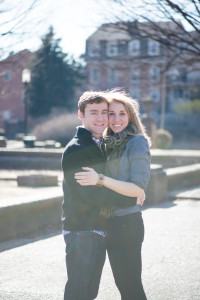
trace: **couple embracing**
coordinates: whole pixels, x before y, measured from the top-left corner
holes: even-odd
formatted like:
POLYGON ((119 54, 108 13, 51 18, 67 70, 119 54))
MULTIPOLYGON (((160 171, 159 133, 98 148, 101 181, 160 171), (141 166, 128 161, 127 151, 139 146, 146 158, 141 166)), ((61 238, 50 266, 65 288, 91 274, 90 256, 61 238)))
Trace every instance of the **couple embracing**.
POLYGON ((123 300, 146 300, 141 278, 142 267, 141 258, 141 251, 144 234, 144 228, 141 210, 145 196, 145 192, 150 176, 150 140, 140 119, 138 103, 120 90, 115 89, 110 91, 100 92, 88 91, 80 97, 78 104, 78 117, 82 122, 82 126, 78 127, 75 135, 65 148, 62 159, 62 167, 64 174, 63 186, 64 198, 62 207, 63 211, 63 233, 66 246, 66 264, 68 279, 65 287, 64 300, 94 300, 97 296, 103 267, 107 251, 115 282, 123 300))

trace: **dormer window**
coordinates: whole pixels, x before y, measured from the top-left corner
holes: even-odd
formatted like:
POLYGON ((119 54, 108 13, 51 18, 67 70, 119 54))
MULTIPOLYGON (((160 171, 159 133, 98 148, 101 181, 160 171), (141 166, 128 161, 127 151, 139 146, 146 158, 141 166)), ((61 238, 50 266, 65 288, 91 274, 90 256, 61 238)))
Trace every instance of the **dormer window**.
POLYGON ((149 40, 148 43, 148 54, 151 56, 156 56, 160 54, 160 45, 157 41, 151 40, 149 40))
POLYGON ((88 55, 91 57, 95 57, 99 55, 99 43, 97 42, 89 42, 88 45, 88 55))
POLYGON ((138 40, 132 40, 134 41, 130 41, 129 44, 129 52, 131 56, 138 56, 140 53, 140 41, 138 40))
POLYGON ((107 46, 106 51, 107 56, 111 57, 113 56, 117 56, 118 54, 118 46, 117 42, 107 42, 107 46))
POLYGON ((3 73, 3 81, 5 82, 9 82, 11 79, 11 70, 5 70, 3 73))

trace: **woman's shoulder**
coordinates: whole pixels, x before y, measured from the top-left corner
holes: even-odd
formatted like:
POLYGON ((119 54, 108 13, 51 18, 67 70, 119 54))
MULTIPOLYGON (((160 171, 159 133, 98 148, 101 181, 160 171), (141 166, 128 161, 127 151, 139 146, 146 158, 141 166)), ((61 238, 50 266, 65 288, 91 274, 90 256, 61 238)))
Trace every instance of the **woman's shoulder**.
POLYGON ((145 136, 139 135, 135 136, 133 136, 128 142, 129 145, 130 143, 133 147, 133 145, 144 144, 148 144, 148 142, 145 136))
POLYGON ((148 140, 146 139, 147 138, 141 135, 136 135, 138 136, 133 136, 127 143, 127 148, 133 151, 133 150, 138 151, 136 150, 141 151, 150 151, 149 146, 148 140))

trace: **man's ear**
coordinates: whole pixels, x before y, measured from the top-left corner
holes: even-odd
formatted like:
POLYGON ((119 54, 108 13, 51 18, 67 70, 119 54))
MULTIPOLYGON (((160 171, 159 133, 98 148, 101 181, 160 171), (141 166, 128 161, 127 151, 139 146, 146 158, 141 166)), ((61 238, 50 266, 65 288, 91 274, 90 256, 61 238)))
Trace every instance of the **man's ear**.
POLYGON ((79 110, 78 111, 78 117, 82 122, 83 117, 84 117, 82 112, 79 110))

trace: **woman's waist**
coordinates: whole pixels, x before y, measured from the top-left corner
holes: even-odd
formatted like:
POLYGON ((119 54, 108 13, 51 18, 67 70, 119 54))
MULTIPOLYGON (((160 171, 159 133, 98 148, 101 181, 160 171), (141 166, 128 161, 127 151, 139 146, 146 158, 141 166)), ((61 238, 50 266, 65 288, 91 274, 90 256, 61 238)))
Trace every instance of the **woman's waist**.
POLYGON ((141 212, 142 208, 140 205, 134 205, 134 206, 123 208, 118 208, 113 210, 113 216, 115 217, 122 216, 134 213, 141 212))

